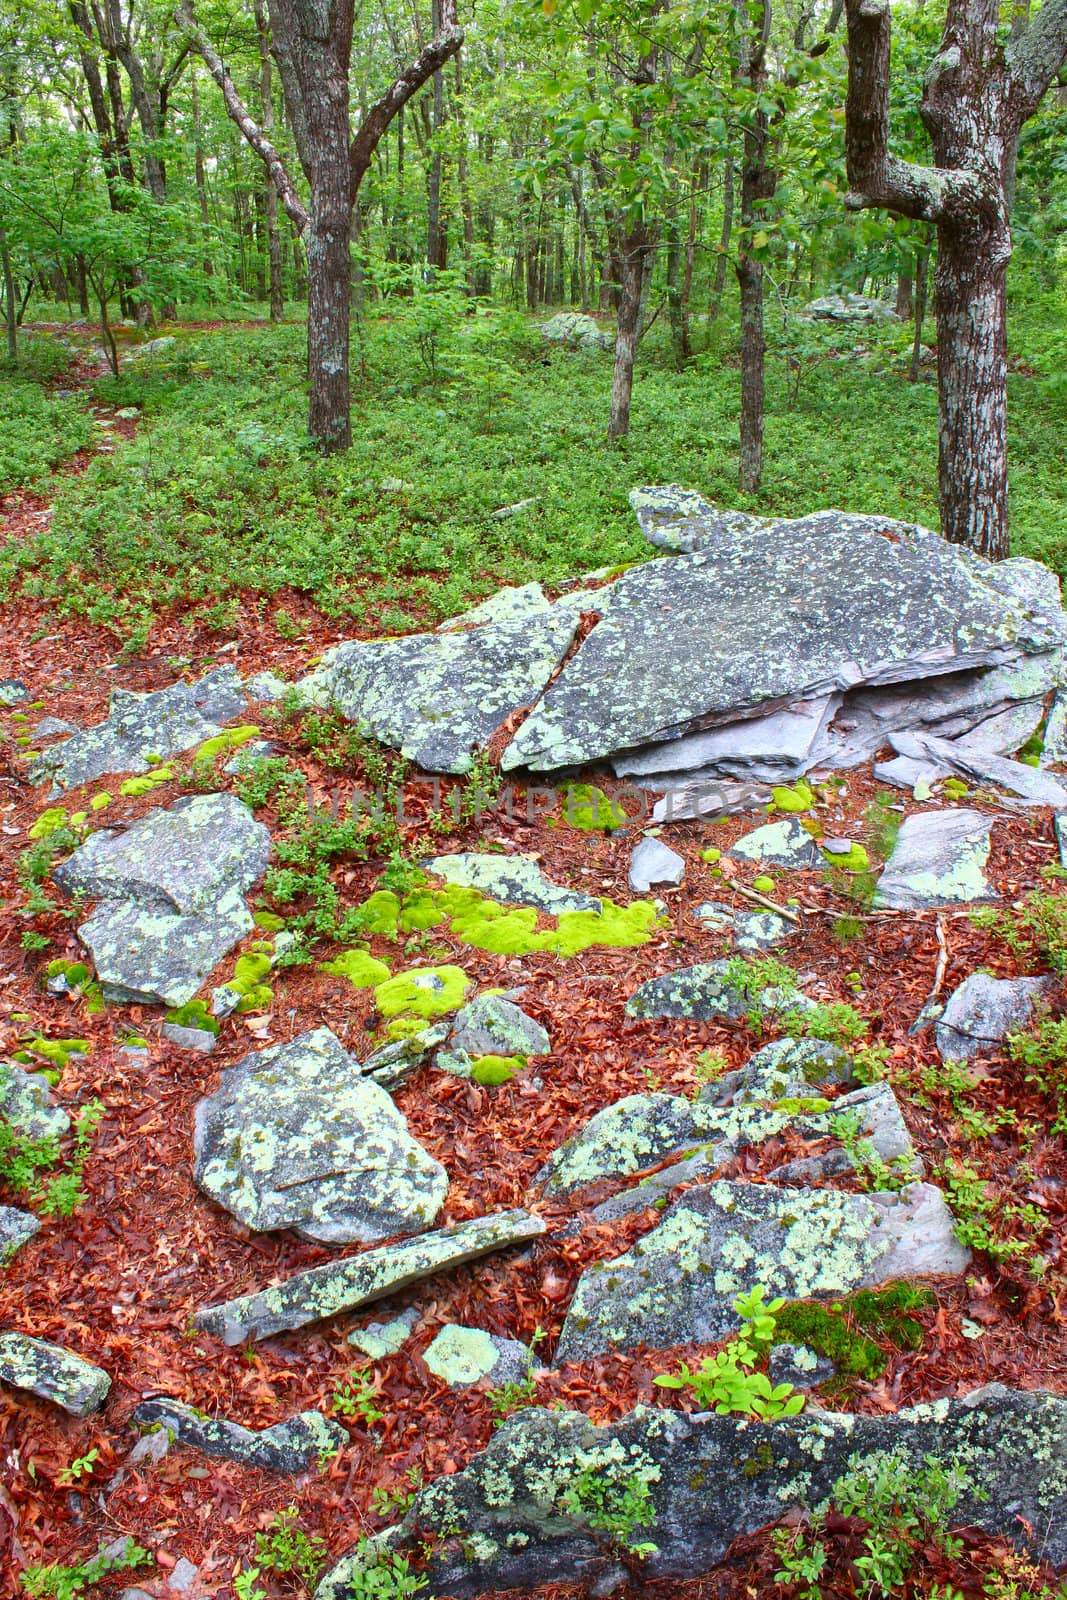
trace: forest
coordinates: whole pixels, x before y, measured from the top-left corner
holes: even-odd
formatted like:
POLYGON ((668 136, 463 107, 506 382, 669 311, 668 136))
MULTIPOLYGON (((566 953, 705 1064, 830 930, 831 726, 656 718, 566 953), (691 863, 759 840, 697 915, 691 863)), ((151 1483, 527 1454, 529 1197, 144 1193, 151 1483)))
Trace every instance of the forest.
POLYGON ((0 1594, 16 1600, 505 1600, 1066 1600, 1067 1572, 1067 568, 1067 0, 0 0, 0 1594))

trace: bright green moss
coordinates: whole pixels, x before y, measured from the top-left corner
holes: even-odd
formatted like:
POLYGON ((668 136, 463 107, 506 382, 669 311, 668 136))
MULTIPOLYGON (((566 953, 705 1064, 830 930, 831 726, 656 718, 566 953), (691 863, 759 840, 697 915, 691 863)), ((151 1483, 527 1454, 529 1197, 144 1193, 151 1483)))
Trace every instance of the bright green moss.
POLYGON ((64 807, 50 807, 40 814, 28 831, 28 835, 31 839, 38 840, 46 838, 52 833, 66 826, 68 821, 68 816, 64 807))
POLYGON ((655 903, 638 899, 625 908, 603 898, 600 914, 588 911, 563 912, 558 919, 557 954, 564 958, 578 954, 587 949, 597 946, 624 948, 640 946, 650 941, 653 930, 661 921, 655 903))
POLYGON ((181 1027, 207 1032, 217 1036, 219 1032, 219 1022, 208 1010, 203 999, 193 999, 182 1006, 167 1013, 165 1019, 168 1023, 181 1027))
POLYGON ((476 1083, 485 1086, 500 1086, 512 1080, 516 1074, 526 1066, 526 1058, 519 1056, 486 1055, 473 1061, 471 1065, 471 1076, 476 1083))
POLYGON ((753 888, 760 893, 767 895, 772 894, 775 888, 775 883, 773 879, 766 875, 757 876, 753 881, 753 888))
POLYGON ((924 1333, 922 1324, 908 1313, 934 1303, 934 1297, 929 1291, 904 1281, 879 1290, 864 1290, 842 1300, 829 1303, 797 1302, 785 1306, 776 1317, 776 1337, 807 1346, 833 1361, 839 1372, 872 1381, 883 1375, 889 1359, 874 1337, 880 1337, 898 1349, 919 1349, 924 1333))
POLYGON ((439 905, 432 890, 421 889, 405 897, 399 912, 397 924, 398 931, 402 933, 424 930, 438 925, 445 921, 446 913, 439 905))
POLYGON ((398 922, 401 906, 400 898, 390 890, 380 890, 371 895, 361 906, 361 922, 363 931, 369 935, 379 934, 396 940, 398 934, 398 922))
POLYGON ((786 1097, 772 1103, 771 1110, 792 1116, 821 1114, 831 1109, 832 1102, 824 1098, 818 1097, 786 1097))
POLYGON ((139 797, 172 780, 175 775, 172 768, 164 766, 144 775, 125 780, 120 787, 120 794, 127 797, 139 797))
POLYGON ((75 962, 62 959, 55 959, 48 963, 45 970, 46 978, 64 977, 71 988, 82 988, 89 979, 89 971, 87 965, 82 962, 75 962))
POLYGON ((618 827, 626 821, 625 813, 599 789, 588 784, 569 785, 563 793, 563 818, 568 825, 584 831, 609 830, 618 827))
POLYGON ((227 729, 203 742, 196 750, 194 759, 198 762, 209 763, 217 757, 227 753, 261 735, 262 729, 254 725, 245 725, 234 728, 227 729))
POLYGON ((255 926, 267 932, 281 932, 285 926, 284 919, 276 914, 264 911, 254 913, 253 919, 255 926))
POLYGON ((772 787, 772 797, 775 807, 780 811, 787 813, 800 813, 809 810, 815 801, 815 795, 809 784, 802 778, 793 787, 783 786, 772 787))
POLYGON ((821 850, 825 861, 829 867, 852 873, 860 873, 868 871, 870 866, 870 859, 866 848, 861 844, 854 842, 846 854, 831 854, 821 850))
POLYGON ((47 1039, 42 1036, 36 1036, 14 1053, 14 1059, 24 1065, 34 1065, 34 1057, 50 1063, 61 1072, 66 1066, 72 1054, 89 1054, 91 1046, 87 1040, 77 1039, 47 1039))
POLYGON ((320 971, 345 978, 356 988, 374 987, 390 977, 390 969, 385 963, 371 956, 367 950, 360 948, 352 948, 344 951, 334 959, 319 964, 320 971))
POLYGON ((375 986, 375 998, 378 1010, 387 1018, 408 1015, 424 1019, 443 1015, 456 1010, 464 1003, 470 981, 462 969, 453 964, 438 967, 415 969, 392 977, 375 986))

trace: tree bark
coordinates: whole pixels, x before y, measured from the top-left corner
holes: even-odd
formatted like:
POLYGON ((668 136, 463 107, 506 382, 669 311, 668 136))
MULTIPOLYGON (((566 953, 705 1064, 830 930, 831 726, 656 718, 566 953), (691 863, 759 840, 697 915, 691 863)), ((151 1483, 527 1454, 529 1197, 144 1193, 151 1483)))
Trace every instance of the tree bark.
POLYGON ((929 249, 925 245, 916 252, 914 311, 914 333, 908 378, 910 382, 918 382, 920 375, 920 363, 922 343, 922 335, 927 306, 929 249))
POLYGON ((646 258, 649 247, 649 231, 646 225, 638 224, 623 241, 620 260, 619 297, 609 424, 609 437, 613 440, 626 435, 629 427, 634 365, 638 341, 646 258))
POLYGON ((732 234, 735 199, 735 166, 733 154, 728 152, 725 160, 723 182, 723 216, 713 282, 708 308, 708 326, 718 317, 724 295, 732 234))
POLYGON ((10 252, 6 233, 0 228, 0 266, 2 270, 4 285, 6 340, 8 360, 13 368, 17 363, 17 335, 18 317, 15 284, 10 252))
MULTIPOLYGON (((739 487, 749 494, 759 489, 762 476, 765 394, 765 345, 763 307, 764 268, 760 259, 749 247, 763 217, 763 204, 775 194, 778 175, 768 166, 769 114, 758 99, 745 129, 741 189, 741 215, 743 238, 736 264, 741 303, 741 383, 739 487)), ((766 50, 770 27, 770 0, 758 0, 753 9, 754 26, 744 42, 746 78, 753 96, 763 96, 767 85, 766 50)), ((746 20, 745 7, 740 8, 740 17, 746 20)))
MULTIPOLYGON (((268 179, 265 192, 265 218, 267 237, 270 321, 279 322, 284 318, 284 303, 282 281, 281 246, 277 215, 278 198, 277 189, 268 179)), ((262 0, 255 0, 254 8, 260 64, 259 90, 261 105, 261 123, 264 135, 271 137, 274 125, 272 71, 270 49, 269 25, 262 0)))

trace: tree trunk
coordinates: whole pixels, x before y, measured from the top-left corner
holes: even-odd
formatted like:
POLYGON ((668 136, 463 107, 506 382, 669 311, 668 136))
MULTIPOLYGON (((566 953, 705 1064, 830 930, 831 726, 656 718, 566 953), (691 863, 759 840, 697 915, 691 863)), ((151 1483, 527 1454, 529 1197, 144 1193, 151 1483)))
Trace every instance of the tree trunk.
POLYGON ((910 382, 918 382, 920 375, 920 362, 923 328, 927 306, 929 249, 924 247, 916 251, 914 310, 914 332, 908 378, 910 382))
POLYGON ((913 303, 914 281, 911 272, 902 269, 897 276, 895 300, 895 310, 898 317, 903 321, 911 320, 913 309, 913 303))
POLYGON ((645 273, 645 261, 648 247, 647 228, 642 225, 634 229, 623 242, 620 263, 619 299, 609 429, 609 437, 614 440, 628 433, 634 368, 645 273))
POLYGON ((10 253, 6 233, 0 228, 0 265, 2 269, 4 285, 6 338, 8 359, 11 365, 15 366, 17 362, 17 331, 18 321, 15 285, 10 253))
POLYGON ((733 153, 727 155, 724 168, 723 189, 723 217, 713 282, 708 308, 708 324, 713 323, 719 314, 725 289, 733 222, 735 198, 735 170, 733 153))
MULTIPOLYGON (((284 305, 282 281, 281 243, 278 225, 278 198, 275 186, 268 179, 266 187, 265 222, 267 238, 270 321, 279 322, 284 318, 284 305)), ((269 27, 263 0, 256 0, 254 9, 260 64, 259 92, 261 104, 263 133, 270 139, 274 128, 272 72, 270 49, 269 27)))
POLYGON ((335 99, 331 105, 323 104, 316 115, 318 154, 311 176, 311 202, 308 226, 304 236, 308 260, 308 371, 311 387, 308 432, 325 450, 345 450, 351 445, 349 357, 351 278, 350 242, 352 206, 347 157, 347 106, 335 99))
POLYGON ((737 264, 741 306, 741 393, 739 487, 750 494, 760 488, 762 474, 764 419, 764 369, 765 347, 763 316, 763 263, 742 251, 737 264))
POLYGON ((676 368, 681 371, 685 363, 684 345, 686 341, 683 329, 681 282, 682 267, 681 263, 682 251, 680 232, 676 216, 671 216, 664 229, 667 243, 666 258, 666 288, 673 357, 676 368))

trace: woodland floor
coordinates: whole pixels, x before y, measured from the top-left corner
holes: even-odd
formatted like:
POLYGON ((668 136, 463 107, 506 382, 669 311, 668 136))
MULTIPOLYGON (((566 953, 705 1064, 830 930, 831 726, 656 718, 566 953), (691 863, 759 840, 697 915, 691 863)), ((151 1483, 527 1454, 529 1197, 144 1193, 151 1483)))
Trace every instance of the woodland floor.
MULTIPOLYGON (((18 1593, 17 1574, 44 1562, 79 1563, 121 1533, 152 1550, 158 1570, 106 1580, 104 1594, 136 1581, 154 1593, 181 1556, 200 1568, 200 1595, 224 1597, 276 1512, 293 1505, 307 1534, 322 1536, 329 1558, 394 1518, 375 1512, 374 1492, 405 1490, 410 1468, 429 1478, 458 1469, 488 1441, 496 1419, 484 1390, 450 1390, 431 1377, 420 1356, 441 1323, 464 1322, 525 1341, 542 1329, 541 1358, 550 1359, 577 1276, 592 1255, 616 1254, 656 1219, 652 1212, 563 1241, 548 1233, 527 1255, 504 1254, 428 1281, 395 1301, 421 1307, 417 1333, 398 1355, 367 1367, 383 1417, 371 1427, 347 1417, 351 1443, 324 1471, 293 1481, 175 1448, 158 1467, 127 1468, 130 1413, 143 1398, 163 1393, 259 1429, 310 1406, 333 1413, 334 1395, 360 1361, 344 1340, 352 1318, 232 1351, 190 1329, 192 1312, 331 1257, 296 1238, 251 1235, 193 1186, 191 1136, 194 1108, 225 1068, 262 1041, 286 1040, 325 1022, 358 1056, 376 1020, 348 983, 305 966, 277 974, 272 1012, 226 1023, 211 1059, 178 1050, 159 1037, 161 1013, 132 1006, 90 1016, 78 1002, 46 995, 39 977, 46 960, 81 955, 71 922, 58 915, 35 923, 52 938, 46 953, 25 952, 17 861, 46 796, 26 784, 12 711, 0 713, 0 1051, 11 1053, 30 1032, 90 1041, 64 1068, 59 1098, 71 1108, 96 1095, 106 1108, 85 1172, 86 1202, 68 1219, 50 1219, 0 1278, 0 1323, 59 1342, 104 1367, 115 1380, 104 1412, 80 1422, 12 1390, 0 1394, 0 1550, 11 1550, 7 1593, 18 1593), (149 1041, 148 1065, 132 1065, 119 1048, 131 1030, 149 1041), (71 1481, 70 1463, 92 1455, 91 1470, 71 1481)), ((931 1033, 907 1032, 924 1002, 983 967, 1002 977, 1032 969, 963 912, 869 914, 829 888, 821 872, 778 874, 780 895, 799 899, 803 924, 781 951, 812 998, 853 1003, 890 1051, 890 1073, 918 1151, 932 1174, 969 1164, 986 1184, 981 1212, 999 1240, 1019 1239, 1026 1249, 1001 1259, 979 1250, 967 1281, 936 1284, 919 1350, 887 1348, 888 1368, 878 1383, 851 1383, 847 1408, 880 1413, 997 1382, 1067 1394, 1067 1150, 1047 1100, 1005 1056, 996 1056, 963 1096, 944 1087, 931 1033), (859 919, 845 944, 834 920, 859 919)), ((624 1002, 645 977, 728 952, 690 913, 707 898, 749 904, 732 892, 757 870, 742 864, 715 877, 700 851, 727 845, 760 818, 671 825, 668 839, 687 859, 685 885, 666 894, 671 924, 641 949, 592 951, 570 960, 489 956, 433 931, 412 941, 408 955, 460 963, 479 985, 524 985, 523 1006, 549 1029, 554 1052, 504 1087, 490 1090, 424 1069, 395 1094, 414 1136, 448 1168, 452 1183, 441 1223, 530 1202, 529 1183, 548 1153, 605 1104, 649 1086, 684 1094, 697 1088, 699 1053, 721 1050, 736 1066, 759 1042, 744 1026, 627 1019, 624 1002)), ((88 724, 104 718, 111 689, 151 690, 220 662, 295 678, 331 642, 380 632, 375 623, 328 615, 296 588, 281 588, 266 606, 236 608, 222 636, 185 605, 154 603, 150 642, 140 654, 120 654, 114 631, 24 593, 0 608, 0 676, 23 678, 42 714, 88 724)), ((627 902, 626 870, 635 836, 579 832, 543 810, 527 821, 523 791, 512 791, 512 816, 498 808, 449 836, 450 850, 496 842, 538 853, 549 878, 627 902)), ((668 1403, 651 1379, 694 1352, 636 1352, 543 1373, 536 1403, 562 1402, 603 1421, 637 1403, 668 1403)), ((950 1581, 967 1600, 1053 1594, 1054 1581, 991 1540, 970 1536, 958 1561, 921 1551, 903 1596, 926 1596, 950 1581)), ((1040 874, 1057 859, 1049 812, 1009 813, 989 795, 968 800, 996 818, 988 874, 1009 906, 1033 891, 1062 892, 1040 874)), ((768 1535, 743 1540, 720 1571, 691 1583, 648 1584, 649 1596, 699 1600, 794 1596, 777 1583, 768 1535)), ((318 801, 350 793, 359 773, 331 770, 291 724, 268 729, 279 750, 301 766, 318 801)), ((817 813, 828 830, 863 840, 875 787, 862 771, 817 813)), ((13 491, 0 503, 5 541, 29 538, 50 518, 52 488, 13 491)), ((412 780, 405 791, 404 851, 414 861, 442 843, 428 825, 429 785, 412 780)), ((826 1597, 861 1595, 855 1526, 839 1518, 836 1563, 821 1582, 826 1597)), ((371 892, 382 863, 348 863, 333 874, 348 903, 371 892)), ((117 801, 107 822, 128 820, 183 793, 181 777, 146 798, 117 801)), ((750 1182, 783 1158, 782 1142, 742 1159, 750 1182)), ((98 403, 95 415, 125 440, 137 425, 98 403)), ((298 1584, 266 1576, 270 1596, 302 1593, 298 1584)), ((88 444, 67 465, 77 474, 94 456, 88 444)), ((373 953, 395 960, 397 947, 376 939, 373 953)), ((551 1224, 565 1209, 531 1203, 551 1224)), ((570 1600, 579 1590, 557 1587, 540 1593, 570 1600)))

